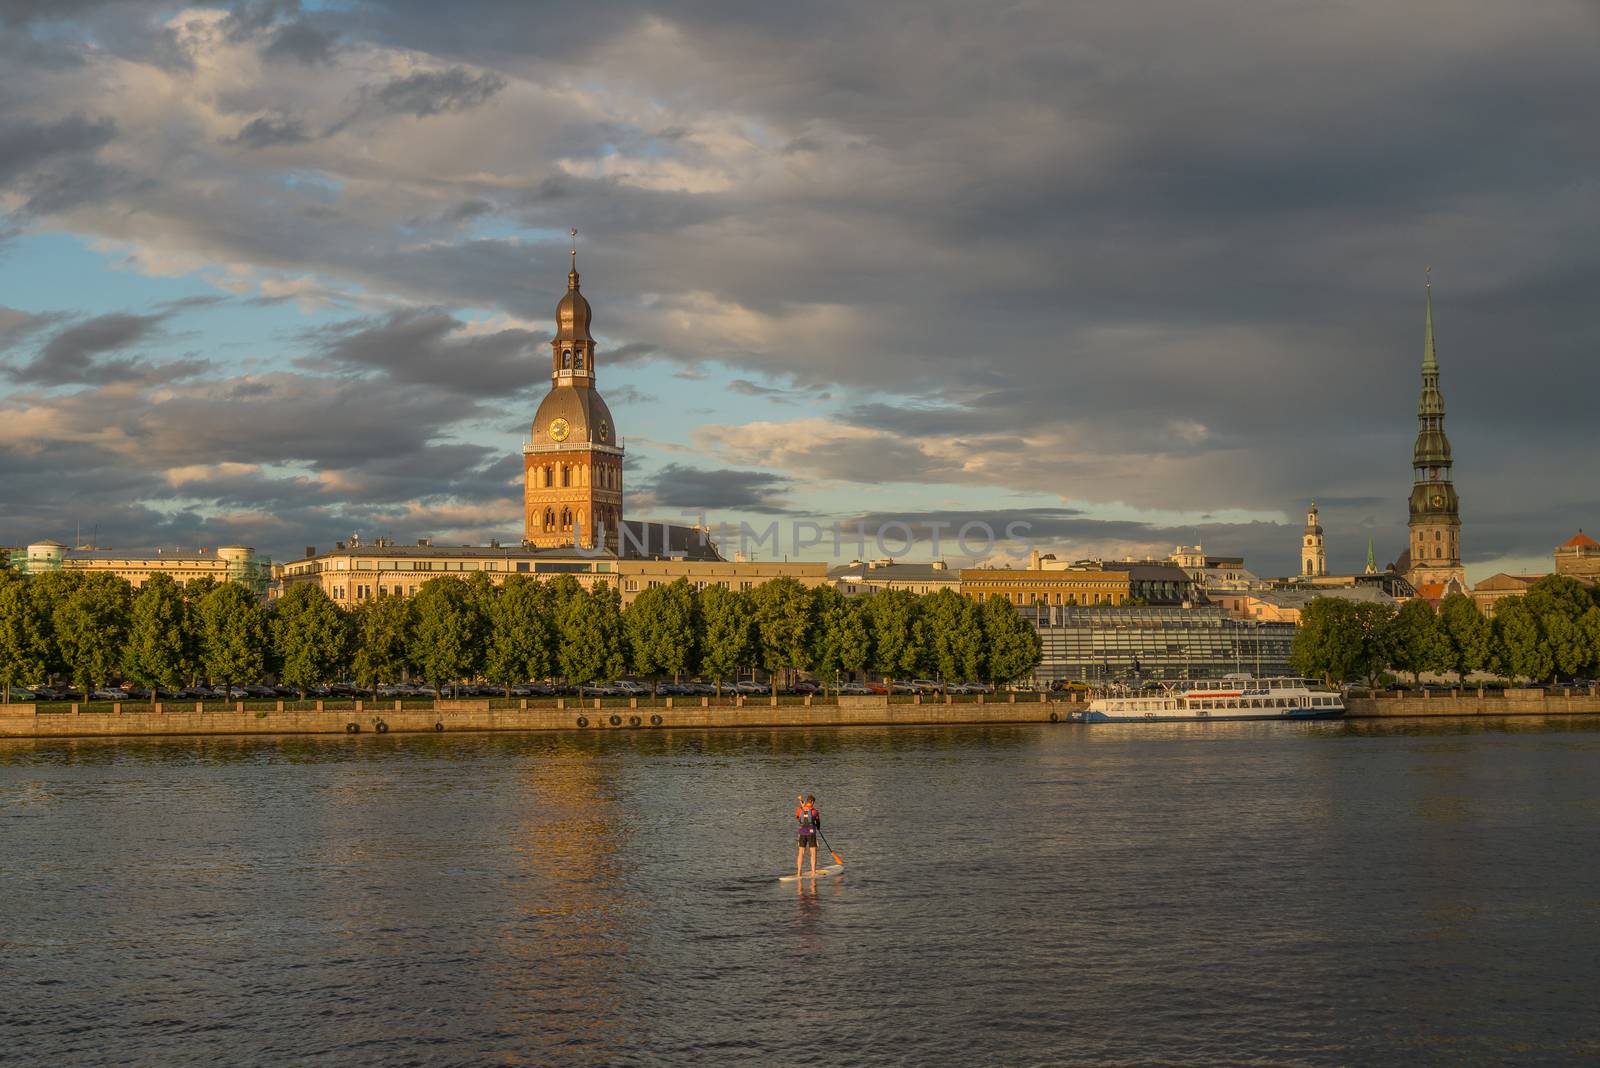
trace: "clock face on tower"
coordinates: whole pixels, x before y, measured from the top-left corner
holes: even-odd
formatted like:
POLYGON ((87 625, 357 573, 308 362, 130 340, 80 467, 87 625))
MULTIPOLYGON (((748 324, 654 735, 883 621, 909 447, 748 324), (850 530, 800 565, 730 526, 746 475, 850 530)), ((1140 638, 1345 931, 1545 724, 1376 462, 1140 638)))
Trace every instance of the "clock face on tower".
POLYGON ((602 420, 598 428, 599 439, 603 442, 608 440, 610 430, 609 425, 606 421, 602 420))
POLYGON ((1436 494, 1432 499, 1432 504, 1436 507, 1444 507, 1446 500, 1442 494, 1436 494))
POLYGON ((557 442, 564 442, 570 434, 570 425, 565 418, 557 417, 549 424, 548 432, 551 439, 557 442))

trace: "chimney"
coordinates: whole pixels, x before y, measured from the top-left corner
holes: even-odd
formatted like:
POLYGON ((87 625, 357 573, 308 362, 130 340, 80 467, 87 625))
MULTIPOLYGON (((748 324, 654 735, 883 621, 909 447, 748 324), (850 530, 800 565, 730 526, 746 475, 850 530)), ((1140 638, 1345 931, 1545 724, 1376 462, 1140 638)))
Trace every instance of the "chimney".
POLYGON ((947 570, 947 563, 943 560, 936 560, 932 562, 932 569, 936 571, 943 571, 947 570))
POLYGON ((341 551, 345 550, 346 546, 345 542, 341 541, 336 541, 336 551, 341 551))
POLYGON ((304 552, 305 558, 313 558, 316 554, 315 546, 306 546, 304 552))

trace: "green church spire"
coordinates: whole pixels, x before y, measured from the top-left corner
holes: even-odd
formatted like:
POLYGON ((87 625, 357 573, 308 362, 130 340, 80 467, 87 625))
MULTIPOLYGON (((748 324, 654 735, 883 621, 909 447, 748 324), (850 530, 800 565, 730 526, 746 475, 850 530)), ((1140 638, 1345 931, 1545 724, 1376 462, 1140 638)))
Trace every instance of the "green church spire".
POLYGON ((1369 533, 1365 570, 1365 574, 1375 574, 1377 570, 1374 549, 1373 537, 1369 533))
MULTIPOLYGON (((1431 277, 1425 282, 1426 302, 1424 354, 1422 368, 1423 372, 1437 374, 1439 369, 1435 348, 1431 301, 1431 277)), ((1431 274, 1431 266, 1426 271, 1431 274)))

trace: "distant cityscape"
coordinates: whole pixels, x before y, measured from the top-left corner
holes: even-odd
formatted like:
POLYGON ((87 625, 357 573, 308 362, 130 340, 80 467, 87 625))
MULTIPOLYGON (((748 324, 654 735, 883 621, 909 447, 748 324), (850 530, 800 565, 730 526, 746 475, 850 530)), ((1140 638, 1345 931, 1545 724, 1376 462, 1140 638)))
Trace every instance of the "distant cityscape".
MULTIPOLYGON (((182 584, 200 578, 241 583, 269 603, 299 584, 315 584, 334 603, 348 608, 383 598, 412 596, 432 577, 484 573, 495 585, 516 574, 540 578, 569 575, 586 589, 603 582, 615 585, 625 607, 644 591, 684 580, 697 591, 711 586, 746 592, 776 578, 791 578, 809 589, 827 585, 852 598, 892 589, 920 595, 949 590, 979 602, 998 596, 1027 611, 1044 647, 1035 683, 1145 676, 1175 678, 1239 670, 1285 673, 1301 611, 1316 597, 1399 605, 1418 598, 1436 606, 1452 594, 1466 594, 1490 618, 1501 599, 1525 593, 1543 574, 1494 574, 1469 587, 1461 560, 1462 526, 1435 339, 1431 281, 1425 289, 1424 339, 1406 548, 1381 569, 1370 537, 1363 571, 1342 575, 1328 573, 1325 534, 1315 500, 1307 510, 1297 575, 1260 577, 1240 557, 1208 554, 1202 545, 1178 545, 1162 559, 1067 559, 1033 548, 1025 565, 950 566, 944 559, 916 561, 881 555, 838 563, 748 559, 742 550, 727 558, 709 526, 660 523, 624 517, 624 443, 598 387, 599 350, 591 331, 592 308, 581 290, 575 246, 566 291, 558 302, 551 345, 551 382, 523 444, 524 536, 516 545, 452 546, 352 537, 329 548, 307 546, 301 559, 277 562, 243 544, 191 551, 124 552, 43 541, 0 551, 12 570, 25 574, 62 570, 111 573, 140 589, 157 573, 182 584)), ((1580 531, 1554 549, 1552 572, 1593 586, 1600 582, 1600 542, 1580 531)), ((856 547, 870 544, 862 531, 856 547)))

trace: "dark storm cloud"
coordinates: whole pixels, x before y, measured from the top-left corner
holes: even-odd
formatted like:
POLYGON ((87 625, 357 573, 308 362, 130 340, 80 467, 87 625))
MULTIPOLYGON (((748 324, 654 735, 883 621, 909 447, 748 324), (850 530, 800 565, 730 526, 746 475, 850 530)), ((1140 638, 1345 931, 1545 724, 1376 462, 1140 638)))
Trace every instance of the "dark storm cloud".
POLYGON ((735 511, 759 514, 786 514, 787 508, 778 496, 789 488, 791 480, 768 472, 701 468, 669 462, 638 488, 650 496, 657 507, 709 514, 725 511, 735 511))
POLYGON ((306 338, 321 349, 319 355, 301 360, 303 366, 362 372, 377 371, 400 383, 435 386, 466 396, 497 400, 525 393, 536 385, 544 385, 545 369, 534 354, 535 346, 546 339, 520 329, 508 329, 475 336, 461 336, 465 324, 441 309, 404 309, 382 317, 349 321, 313 333, 306 338))
POLYGON ((52 122, 37 122, 26 120, 0 120, 0 185, 8 184, 18 177, 43 165, 92 153, 110 142, 116 135, 116 123, 104 118, 92 119, 82 116, 72 116, 52 122))
POLYGON ((460 66, 438 71, 426 71, 393 80, 375 90, 373 96, 387 111, 424 117, 445 112, 462 111, 480 106, 506 86, 505 79, 492 73, 475 73, 460 66))
POLYGON ((311 139, 302 122, 296 118, 261 116, 245 124, 229 142, 254 149, 301 143, 311 139))
MULTIPOLYGON (((1590 450, 1600 324, 1588 311, 1600 277, 1600 218, 1588 189, 1600 152, 1590 101, 1600 95, 1593 5, 1448 2, 1268 5, 1174 2, 986 7, 967 4, 543 5, 374 0, 303 11, 291 3, 241 5, 226 30, 243 47, 271 52, 300 26, 350 46, 324 50, 306 36, 302 68, 265 63, 262 85, 226 87, 226 121, 161 122, 105 106, 104 57, 158 65, 152 36, 180 6, 8 3, 0 15, 46 44, 77 44, 57 12, 81 18, 83 47, 65 48, 47 98, 5 111, 41 133, 70 113, 112 115, 115 156, 91 138, 10 172, 30 211, 77 232, 317 279, 408 303, 499 309, 544 324, 565 275, 564 246, 546 235, 584 228, 585 281, 608 365, 661 358, 761 392, 776 383, 817 396, 796 418, 826 417, 893 436, 832 457, 840 477, 945 480, 953 473, 929 455, 943 438, 1019 453, 1005 477, 1037 494, 1028 466, 1049 471, 1049 496, 1157 510, 1295 512, 1314 494, 1345 529, 1391 536, 1403 526, 1420 352, 1420 267, 1436 265, 1436 311, 1468 550, 1546 553, 1551 534, 1600 516, 1600 487, 1572 471, 1590 450), (214 141, 258 116, 292 114, 319 136, 287 152, 229 152, 214 141), (472 239, 517 222, 529 236, 472 239), (426 115, 429 139, 405 134, 426 115)), ((492 344, 474 354, 451 327, 371 321, 372 340, 323 365, 475 398, 508 381, 510 357, 492 344), (460 355, 476 385, 455 390, 436 371, 460 355), (413 354, 381 355, 375 345, 385 328, 413 354)), ((0 41, 0 92, 27 92, 46 62, 0 41)), ((1292 566, 1294 523, 1276 549, 1279 571, 1292 566)))
POLYGON ((100 361, 102 355, 137 347, 158 338, 161 323, 177 312, 178 308, 169 308, 156 314, 144 315, 113 313, 94 317, 59 331, 42 346, 30 362, 6 369, 9 376, 19 383, 49 386, 104 382, 147 383, 172 381, 202 373, 209 365, 207 361, 193 358, 156 362, 132 360, 100 361))
POLYGON ((307 21, 299 20, 282 26, 274 34, 271 40, 262 50, 262 55, 269 59, 291 59, 307 65, 332 62, 338 35, 321 30, 307 21))

